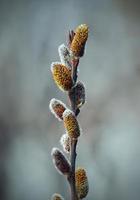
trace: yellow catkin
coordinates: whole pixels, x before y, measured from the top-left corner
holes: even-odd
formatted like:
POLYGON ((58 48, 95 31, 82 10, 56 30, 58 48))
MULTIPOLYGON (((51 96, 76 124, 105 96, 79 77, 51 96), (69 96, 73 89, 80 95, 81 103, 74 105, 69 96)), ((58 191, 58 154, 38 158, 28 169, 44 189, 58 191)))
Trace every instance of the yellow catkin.
POLYGON ((54 114, 56 118, 59 118, 57 119, 61 121, 62 119, 63 121, 63 116, 62 118, 63 114, 64 110, 65 112, 66 106, 62 101, 61 101, 54 98, 52 99, 51 99, 49 107, 52 113, 54 114))
POLYGON ((71 76, 71 70, 64 65, 60 63, 52 63, 51 68, 52 73, 53 77, 54 80, 57 85, 60 89, 64 91, 68 91, 72 88, 73 84, 73 82, 71 76))
POLYGON ((75 139, 79 137, 80 135, 80 130, 78 122, 73 112, 67 109, 66 109, 63 114, 63 118, 64 124, 66 131, 71 139, 75 139))
POLYGON ((89 29, 87 25, 86 24, 82 24, 80 25, 76 28, 74 37, 71 43, 70 48, 71 51, 75 57, 79 57, 83 56, 84 52, 85 43, 86 43, 88 36, 89 29))
POLYGON ((53 195, 51 199, 52 200, 64 200, 64 199, 60 194, 56 193, 54 194, 53 195))
POLYGON ((89 186, 87 177, 86 172, 84 168, 78 168, 77 170, 76 168, 75 175, 76 187, 77 193, 79 198, 82 199, 86 197, 88 193, 89 189, 89 186))

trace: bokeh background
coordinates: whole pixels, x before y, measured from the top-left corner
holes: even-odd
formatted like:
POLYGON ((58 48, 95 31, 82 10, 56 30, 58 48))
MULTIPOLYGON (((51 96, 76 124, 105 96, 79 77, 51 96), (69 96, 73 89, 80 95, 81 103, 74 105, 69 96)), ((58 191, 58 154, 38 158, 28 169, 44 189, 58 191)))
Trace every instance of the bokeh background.
POLYGON ((90 189, 86 200, 136 200, 140 199, 140 4, 138 0, 55 0, 0 0, 0 200, 48 200, 54 192, 60 192, 67 200, 69 199, 68 186, 64 177, 58 174, 53 165, 50 153, 53 146, 61 148, 59 142, 60 136, 64 133, 63 124, 57 121, 50 112, 48 107, 50 99, 55 97, 68 103, 67 97, 57 88, 52 79, 50 68, 51 61, 59 61, 57 49, 59 45, 66 42, 68 31, 73 28, 82 23, 87 23, 90 28, 90 32, 85 55, 80 61, 79 72, 79 77, 86 85, 87 102, 82 109, 78 118, 82 127, 83 133, 79 139, 77 165, 85 168, 88 173, 90 189))

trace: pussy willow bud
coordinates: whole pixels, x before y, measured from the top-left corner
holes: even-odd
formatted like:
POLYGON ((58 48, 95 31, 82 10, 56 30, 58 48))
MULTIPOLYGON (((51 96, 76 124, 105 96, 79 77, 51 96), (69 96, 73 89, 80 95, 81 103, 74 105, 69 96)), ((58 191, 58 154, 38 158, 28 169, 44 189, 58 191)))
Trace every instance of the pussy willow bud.
POLYGON ((70 141, 71 143, 69 135, 66 133, 67 134, 63 134, 60 139, 60 144, 62 145, 63 149, 66 153, 70 153, 70 141))
POLYGON ((76 28, 75 33, 75 34, 71 43, 70 48, 70 49, 72 53, 75 57, 82 57, 84 53, 84 50, 85 46, 88 36, 88 34, 89 30, 87 25, 86 24, 82 24, 76 28))
POLYGON ((52 152, 51 154, 53 158, 53 162, 55 166, 59 173, 64 175, 68 175, 71 169, 69 161, 68 161, 62 152, 62 150, 61 152, 58 148, 54 148, 53 147, 52 152))
POLYGON ((75 100, 77 108, 80 108, 85 102, 85 87, 83 83, 79 81, 78 81, 75 87, 74 86, 70 92, 69 91, 69 95, 71 98, 74 94, 75 96, 75 100))
POLYGON ((66 109, 63 114, 63 119, 65 128, 68 134, 71 139, 75 139, 79 137, 80 135, 80 130, 78 122, 74 114, 71 110, 67 109, 66 109))
POLYGON ((51 69, 53 77, 54 80, 57 85, 61 90, 66 91, 70 90, 72 88, 73 84, 72 78, 71 75, 71 70, 69 69, 64 65, 63 64, 54 62, 53 64, 52 62, 51 69))
POLYGON ((54 194, 53 195, 51 199, 52 200, 64 200, 64 199, 60 194, 56 193, 54 194))
POLYGON ((79 169, 76 169, 75 174, 76 187, 77 193, 79 198, 82 199, 86 197, 88 193, 89 189, 88 179, 86 173, 85 169, 81 168, 77 168, 79 169))
POLYGON ((54 114, 56 118, 59 118, 57 119, 61 121, 62 119, 63 121, 63 113, 65 110, 66 109, 66 105, 62 102, 61 101, 54 98, 52 99, 51 99, 49 107, 52 113, 54 114))
POLYGON ((58 48, 59 55, 61 63, 66 66, 70 68, 71 68, 71 57, 70 52, 68 48, 68 47, 63 44, 61 44, 58 48))

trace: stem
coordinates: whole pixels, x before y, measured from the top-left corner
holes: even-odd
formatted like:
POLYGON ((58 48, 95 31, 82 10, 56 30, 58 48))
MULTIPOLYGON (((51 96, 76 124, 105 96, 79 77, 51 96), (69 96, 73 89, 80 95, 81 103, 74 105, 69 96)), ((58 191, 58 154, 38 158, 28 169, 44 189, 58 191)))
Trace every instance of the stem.
POLYGON ((69 177, 68 176, 69 185, 70 183, 71 193, 71 200, 78 200, 77 193, 76 194, 75 179, 75 169, 76 157, 77 153, 76 155, 76 150, 77 140, 73 140, 71 143, 71 155, 70 159, 71 165, 71 173, 69 177))
MULTIPOLYGON (((77 152, 76 154, 77 138, 76 140, 72 140, 71 143, 70 161, 71 163, 71 172, 68 178, 69 184, 70 184, 71 194, 71 200, 78 200, 75 184, 75 168, 76 160, 77 152)), ((76 111, 77 111, 76 100, 75 94, 75 90, 73 87, 73 95, 71 96, 69 95, 70 100, 71 104, 71 108, 72 110, 75 114, 75 116, 77 116, 76 111)), ((79 60, 75 61, 77 62, 73 62, 72 67, 72 75, 73 83, 75 84, 77 80, 77 67, 79 63, 79 60)))

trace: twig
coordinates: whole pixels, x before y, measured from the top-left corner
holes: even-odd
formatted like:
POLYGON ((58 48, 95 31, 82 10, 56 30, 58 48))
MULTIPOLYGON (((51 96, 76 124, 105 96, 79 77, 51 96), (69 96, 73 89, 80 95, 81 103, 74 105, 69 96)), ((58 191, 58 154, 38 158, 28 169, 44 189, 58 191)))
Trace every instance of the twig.
MULTIPOLYGON (((71 193, 71 200, 78 200, 75 184, 75 168, 76 160, 77 152, 76 154, 77 138, 76 140, 72 140, 71 143, 70 161, 71 163, 71 172, 69 178, 68 176, 69 185, 70 183, 71 193)), ((70 100, 71 104, 71 108, 74 113, 75 113, 76 117, 78 113, 77 112, 76 100, 75 95, 75 90, 73 87, 73 95, 71 96, 69 95, 70 100)), ((79 59, 77 60, 75 61, 77 62, 73 62, 72 67, 72 75, 73 83, 75 84, 77 80, 77 68, 79 63, 79 59)))
POLYGON ((71 143, 71 155, 70 159, 71 165, 71 173, 69 177, 68 175, 68 181, 70 185, 71 191, 71 200, 78 200, 77 193, 76 194, 75 179, 75 166, 77 153, 76 152, 77 140, 73 140, 71 143))

